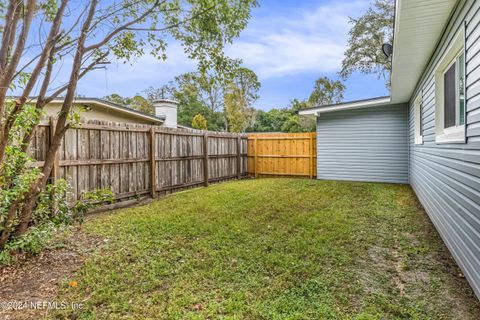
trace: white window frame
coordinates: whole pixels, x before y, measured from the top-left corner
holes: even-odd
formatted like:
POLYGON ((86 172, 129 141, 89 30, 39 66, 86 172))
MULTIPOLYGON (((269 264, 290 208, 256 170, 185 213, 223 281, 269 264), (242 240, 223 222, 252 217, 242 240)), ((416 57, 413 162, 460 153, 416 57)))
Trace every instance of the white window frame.
POLYGON ((414 102, 414 128, 415 144, 423 144, 422 120, 422 111, 423 97, 422 92, 420 92, 414 102))
MULTIPOLYGON (((460 114, 457 111, 456 120, 457 124, 458 125, 446 128, 444 126, 444 73, 451 67, 453 63, 457 63, 457 59, 464 53, 464 62, 466 61, 465 56, 465 31, 463 28, 455 37, 437 66, 435 73, 435 99, 436 103, 435 118, 435 124, 436 134, 435 141, 437 144, 448 143, 466 143, 465 128, 465 124, 459 125, 460 114)), ((466 100, 465 93, 466 89, 464 87, 465 109, 466 111, 466 100)), ((457 110, 460 110, 459 103, 457 100, 456 105, 457 110)), ((458 65, 456 68, 456 80, 458 77, 458 65)), ((456 95, 459 96, 458 85, 456 87, 456 95)), ((464 123, 466 120, 464 117, 464 123)))

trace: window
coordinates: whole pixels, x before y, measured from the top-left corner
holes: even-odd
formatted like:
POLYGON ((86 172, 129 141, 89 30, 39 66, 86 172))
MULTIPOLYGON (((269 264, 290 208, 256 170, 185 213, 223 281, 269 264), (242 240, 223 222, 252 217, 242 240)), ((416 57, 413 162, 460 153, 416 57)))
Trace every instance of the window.
POLYGON ((465 64, 464 41, 464 33, 460 32, 456 37, 445 55, 442 59, 437 69, 435 77, 436 89, 436 143, 465 143, 465 64))
POLYGON ((422 94, 423 96, 423 92, 418 95, 419 96, 415 99, 414 106, 414 126, 415 140, 415 144, 423 144, 423 130, 422 115, 423 99, 422 94))
POLYGON ((464 53, 462 52, 453 62, 449 68, 444 72, 444 128, 449 128, 457 126, 464 125, 464 109, 465 105, 464 92, 464 81, 465 77, 464 64, 465 64, 464 53))

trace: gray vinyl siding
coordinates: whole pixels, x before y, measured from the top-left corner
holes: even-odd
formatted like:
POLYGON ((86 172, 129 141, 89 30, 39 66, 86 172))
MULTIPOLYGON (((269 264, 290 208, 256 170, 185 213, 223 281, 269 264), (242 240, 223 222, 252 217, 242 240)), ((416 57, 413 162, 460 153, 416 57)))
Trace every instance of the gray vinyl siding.
POLYGON ((326 113, 321 114, 317 121, 317 179, 324 179, 378 182, 401 183, 408 183, 408 157, 407 118, 408 110, 407 105, 395 105, 326 113))
POLYGON ((410 182, 417 195, 443 239, 479 298, 480 298, 480 1, 468 0, 470 1, 460 1, 433 56, 422 77, 411 100, 409 111, 410 182), (435 92, 434 71, 438 62, 455 35, 464 28, 464 21, 466 21, 466 59, 467 125, 466 133, 467 144, 435 144, 435 92), (423 135, 424 145, 414 145, 414 117, 413 102, 418 93, 423 95, 423 106, 422 119, 424 130, 423 135))

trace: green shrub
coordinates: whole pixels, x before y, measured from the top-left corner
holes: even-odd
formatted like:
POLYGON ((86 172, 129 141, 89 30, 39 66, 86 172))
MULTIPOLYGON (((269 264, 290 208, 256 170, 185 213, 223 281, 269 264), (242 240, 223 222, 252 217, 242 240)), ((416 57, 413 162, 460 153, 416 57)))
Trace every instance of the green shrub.
POLYGON ((114 198, 113 192, 109 189, 97 189, 83 193, 79 199, 73 203, 68 203, 69 191, 68 181, 61 179, 54 184, 49 184, 40 195, 32 217, 32 227, 23 235, 19 237, 12 237, 4 248, 0 253, 0 264, 9 264, 12 260, 12 253, 18 252, 34 254, 39 252, 51 238, 54 233, 61 227, 75 223, 82 223, 84 218, 85 213, 97 206, 113 202, 114 198))
POLYGON ((11 263, 13 259, 12 253, 21 253, 35 254, 40 252, 42 248, 46 245, 51 238, 54 233, 58 228, 58 226, 51 222, 48 222, 41 225, 35 226, 30 228, 27 233, 26 233, 20 237, 14 238, 7 243, 3 251, 0 252, 0 265, 5 265, 11 263))

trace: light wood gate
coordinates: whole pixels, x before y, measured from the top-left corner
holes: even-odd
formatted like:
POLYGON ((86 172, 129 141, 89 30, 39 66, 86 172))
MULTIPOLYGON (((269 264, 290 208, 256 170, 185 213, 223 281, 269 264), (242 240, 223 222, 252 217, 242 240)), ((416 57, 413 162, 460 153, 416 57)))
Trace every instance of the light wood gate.
POLYGON ((256 177, 260 175, 299 176, 312 178, 316 177, 316 135, 313 131, 312 133, 282 133, 248 134, 248 173, 256 177))

